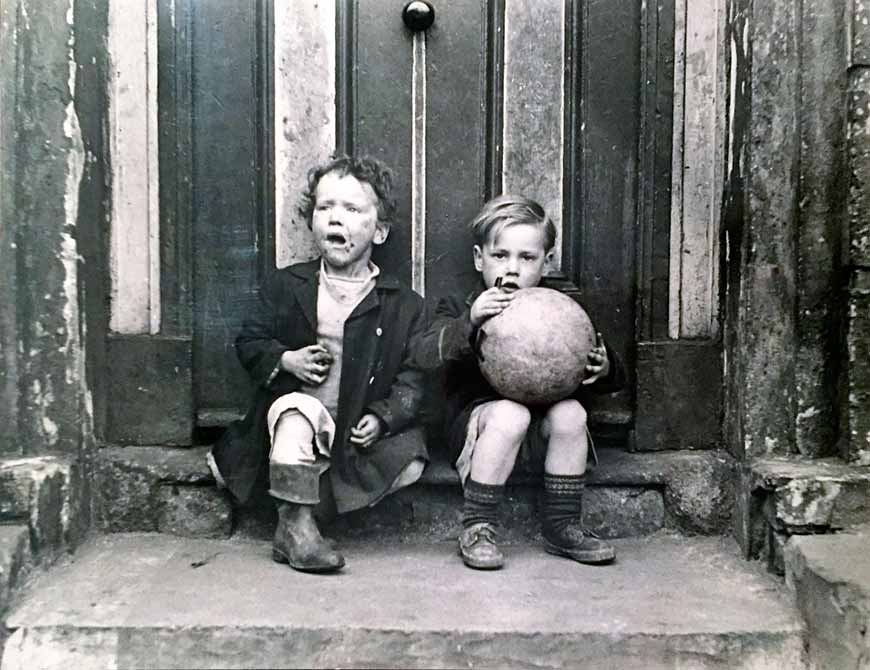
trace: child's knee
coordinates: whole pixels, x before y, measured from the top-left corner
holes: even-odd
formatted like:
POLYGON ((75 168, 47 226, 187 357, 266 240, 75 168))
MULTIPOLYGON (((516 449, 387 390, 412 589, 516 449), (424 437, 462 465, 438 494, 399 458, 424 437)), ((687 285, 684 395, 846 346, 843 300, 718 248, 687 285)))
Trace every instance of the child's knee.
POLYGON ((275 427, 270 454, 270 461, 280 463, 305 463, 312 462, 316 459, 314 448, 314 430, 308 419, 297 410, 288 410, 281 414, 275 427))
POLYGON ((569 399, 557 403, 550 408, 547 413, 547 418, 551 431, 559 433, 585 432, 587 424, 587 413, 584 407, 577 400, 569 399))
POLYGON ((511 400, 500 400, 489 403, 486 408, 481 428, 481 432, 492 431, 502 433, 521 440, 525 436, 531 421, 531 413, 526 406, 511 400))

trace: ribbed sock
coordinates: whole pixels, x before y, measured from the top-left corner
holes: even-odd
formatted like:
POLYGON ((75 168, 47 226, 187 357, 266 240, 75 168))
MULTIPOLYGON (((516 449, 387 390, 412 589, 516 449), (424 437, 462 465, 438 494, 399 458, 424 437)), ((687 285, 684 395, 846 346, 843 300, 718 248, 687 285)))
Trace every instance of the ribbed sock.
POLYGON ((484 522, 497 526, 498 520, 498 508, 504 496, 505 486, 479 483, 469 477, 465 485, 464 494, 464 502, 462 522, 464 529, 474 524, 484 522))
POLYGON ((585 474, 577 475, 556 475, 544 473, 544 488, 542 498, 541 515, 543 532, 548 535, 559 535, 573 520, 579 520, 582 509, 582 498, 585 487, 585 474))

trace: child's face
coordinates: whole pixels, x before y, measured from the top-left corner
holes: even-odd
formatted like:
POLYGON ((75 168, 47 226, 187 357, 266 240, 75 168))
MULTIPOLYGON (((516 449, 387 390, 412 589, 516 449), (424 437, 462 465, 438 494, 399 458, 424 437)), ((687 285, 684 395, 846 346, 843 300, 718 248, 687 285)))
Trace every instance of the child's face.
POLYGON ((475 245, 473 250, 475 267, 482 275, 484 283, 487 288, 494 286, 498 278, 502 278, 502 289, 509 291, 536 286, 539 282, 546 262, 552 255, 553 251, 547 252, 544 247, 545 239, 543 227, 529 224, 514 224, 503 227, 494 240, 491 235, 482 247, 475 245))
POLYGON ((343 276, 358 276, 366 271, 370 259, 373 244, 381 244, 386 240, 390 226, 378 220, 378 198, 370 185, 352 176, 332 172, 325 175, 319 180, 314 192, 315 202, 312 217, 312 230, 316 244, 330 273, 343 276))

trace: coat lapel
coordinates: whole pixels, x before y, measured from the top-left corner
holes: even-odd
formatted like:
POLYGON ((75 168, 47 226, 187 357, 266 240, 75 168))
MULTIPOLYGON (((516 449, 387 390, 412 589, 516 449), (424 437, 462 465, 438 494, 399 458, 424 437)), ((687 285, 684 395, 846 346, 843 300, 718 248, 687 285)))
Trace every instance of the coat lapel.
POLYGON ((312 332, 316 332, 316 312, 318 281, 318 274, 320 266, 320 261, 316 260, 293 268, 293 274, 301 280, 293 286, 294 296, 312 332))

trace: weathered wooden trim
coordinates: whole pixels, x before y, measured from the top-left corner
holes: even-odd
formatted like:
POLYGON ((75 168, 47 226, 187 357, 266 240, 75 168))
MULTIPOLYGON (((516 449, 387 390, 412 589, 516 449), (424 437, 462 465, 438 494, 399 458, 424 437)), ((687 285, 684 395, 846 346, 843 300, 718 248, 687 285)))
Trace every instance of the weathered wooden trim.
POLYGON ((353 125, 355 102, 355 79, 352 67, 355 58, 356 38, 356 20, 357 0, 340 0, 336 2, 335 37, 336 52, 335 56, 336 142, 336 152, 350 155, 354 152, 353 125))
POLYGON ((671 222, 669 241, 670 256, 669 273, 668 334, 670 338, 677 339, 680 334, 682 275, 681 257, 683 242, 683 221, 684 159, 686 78, 687 0, 675 0, 674 49, 674 77, 672 155, 671 222))
POLYGON ((17 440, 19 392, 18 385, 17 262, 15 199, 16 96, 18 85, 16 74, 16 54, 18 46, 17 3, 3 2, 0 6, 0 81, 5 82, 0 88, 0 424, 8 428, 0 434, 0 453, 21 453, 21 443, 17 440))
POLYGON ((108 4, 102 3, 76 3, 73 20, 75 27, 75 59, 78 66, 75 79, 75 105, 80 124, 85 155, 94 159, 84 161, 75 237, 81 260, 79 264, 79 308, 84 317, 84 343, 87 387, 90 397, 85 406, 92 406, 93 435, 84 435, 84 444, 89 447, 103 439, 106 422, 106 334, 109 329, 110 305, 109 245, 110 227, 108 212, 111 204, 109 176, 111 170, 106 132, 108 113, 108 88, 109 56, 107 48, 108 4))
POLYGON ((581 204, 578 200, 578 190, 574 186, 582 172, 580 162, 582 158, 575 149, 581 141, 581 52, 583 23, 582 4, 579 0, 567 0, 565 7, 564 52, 563 56, 564 68, 564 95, 563 118, 564 137, 562 175, 562 237, 561 246, 562 260, 561 271, 567 277, 575 276, 576 255, 572 252, 576 248, 582 209, 581 204))
POLYGON ((189 335, 192 327, 192 246, 191 175, 192 167, 191 140, 192 109, 191 104, 192 80, 191 8, 188 0, 158 0, 158 81, 160 200, 161 332, 167 335, 189 335))
MULTIPOLYGON (((326 160, 336 146, 336 122, 345 115, 337 115, 336 84, 336 5, 332 3, 298 3, 291 0, 279 0, 274 3, 274 121, 269 126, 274 141, 275 263, 280 267, 313 258, 318 254, 307 223, 297 212, 298 197, 307 185, 307 173, 310 168, 326 160)), ((340 131, 345 135, 350 130, 345 127, 340 131)), ((344 137, 344 144, 350 144, 349 137, 344 137)))
POLYGON ((658 340, 668 337, 671 220, 672 168, 674 151, 681 145, 674 137, 674 117, 681 115, 675 106, 683 92, 675 84, 680 39, 676 34, 675 22, 678 11, 673 0, 654 4, 645 3, 642 12, 641 101, 639 162, 640 166, 638 216, 640 224, 638 239, 638 318, 637 337, 641 340, 658 340))
POLYGON ((486 75, 487 86, 486 105, 486 136, 487 140, 486 161, 486 189, 485 198, 489 199, 503 192, 504 81, 504 50, 505 0, 490 0, 487 4, 486 75))
POLYGON ((148 204, 148 246, 149 268, 148 284, 149 290, 149 333, 158 333, 161 325, 160 238, 159 176, 158 93, 158 0, 146 0, 146 47, 148 104, 146 113, 147 141, 148 204))
POLYGON ((426 281, 426 202, 427 181, 426 176, 427 90, 426 70, 427 66, 426 33, 422 31, 413 34, 412 83, 412 108, 411 112, 412 124, 411 149, 412 157, 411 174, 411 289, 425 297, 426 281))
POLYGON ((677 0, 675 31, 673 153, 673 181, 671 213, 668 334, 672 338, 712 337, 718 332, 718 248, 722 190, 724 182, 725 97, 724 82, 724 10, 722 0, 677 0))
POLYGON ((277 251, 276 182, 277 184, 275 153, 276 142, 275 127, 275 62, 275 0, 257 0, 256 71, 257 111, 259 120, 258 137, 258 155, 260 168, 257 173, 258 198, 257 202, 259 231, 258 240, 261 251, 259 255, 259 276, 260 282, 276 268, 277 251))
POLYGON ((191 337, 113 334, 109 336, 107 343, 108 397, 106 440, 116 444, 155 445, 188 445, 192 443, 194 414, 191 390, 192 383, 190 359, 192 355, 191 337))
POLYGON ((159 253, 159 220, 157 110, 157 71, 156 0, 148 0, 140 6, 113 0, 109 5, 108 40, 111 64, 109 105, 110 109, 109 125, 110 153, 112 161, 112 221, 111 252, 112 300, 110 327, 115 332, 134 333, 157 332, 160 326, 159 253))
MULTIPOLYGON (((412 35, 401 20, 402 4, 371 2, 353 13, 353 62, 349 68, 353 74, 350 130, 355 154, 368 154, 383 161, 394 170, 394 192, 397 202, 396 225, 392 227, 387 242, 373 250, 374 262, 396 274, 401 281, 411 284, 411 177, 412 173, 411 146, 412 126, 411 111, 413 91, 412 86, 412 35)), ((437 19, 431 31, 436 30, 439 24, 437 19)))
POLYGON ((637 407, 634 449, 640 451, 683 449, 715 449, 721 447, 722 383, 721 345, 708 340, 690 341, 638 342, 637 371, 637 407))
POLYGON ((504 32, 504 76, 503 187, 505 192, 524 194, 537 200, 554 220, 558 234, 553 256, 545 271, 549 274, 561 271, 562 252, 561 241, 563 198, 563 171, 565 144, 564 111, 565 89, 565 0, 548 0, 534 3, 506 0, 504 32))
POLYGON ((472 240, 468 224, 478 211, 492 185, 493 152, 500 152, 500 139, 489 135, 493 123, 500 124, 501 105, 493 103, 494 83, 491 78, 493 69, 500 70, 500 64, 494 63, 489 48, 500 36, 491 34, 494 7, 486 0, 453 0, 443 11, 438 11, 435 23, 426 33, 426 168, 426 294, 431 304, 439 297, 457 290, 470 290, 476 278, 470 273, 472 240))

